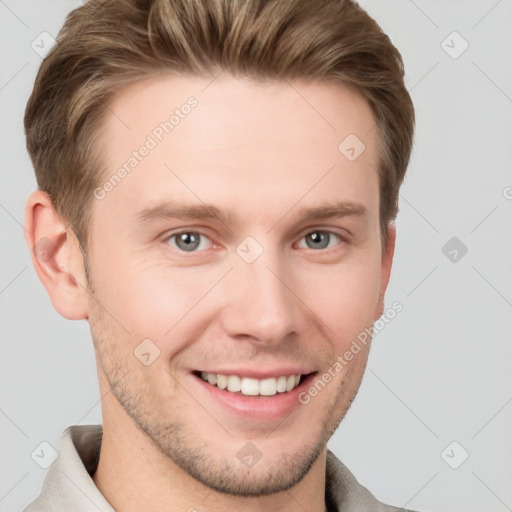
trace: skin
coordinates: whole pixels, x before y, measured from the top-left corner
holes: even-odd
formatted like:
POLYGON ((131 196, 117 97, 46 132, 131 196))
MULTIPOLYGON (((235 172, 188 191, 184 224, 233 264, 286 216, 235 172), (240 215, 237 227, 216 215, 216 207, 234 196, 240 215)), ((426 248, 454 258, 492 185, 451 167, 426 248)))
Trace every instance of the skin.
POLYGON ((324 511, 326 444, 342 420, 356 394, 364 372, 370 343, 360 351, 319 394, 280 421, 250 420, 228 410, 207 396, 190 370, 238 366, 260 368, 297 364, 324 373, 353 341, 383 313, 385 292, 390 276, 396 232, 390 223, 387 247, 381 248, 379 228, 379 198, 375 120, 367 101, 342 86, 323 82, 263 83, 223 74, 211 83, 211 78, 161 76, 126 88, 115 97, 101 127, 105 179, 123 164, 160 122, 193 95, 199 103, 103 200, 93 199, 88 257, 89 283, 75 234, 57 214, 44 191, 33 192, 26 205, 27 242, 31 248, 44 237, 52 242, 51 258, 32 260, 56 310, 66 318, 89 320, 97 360, 104 430, 100 459, 94 482, 115 509, 124 512, 143 510, 276 511, 324 511), (208 203, 233 212, 230 220, 160 218, 146 223, 135 220, 139 212, 166 201, 178 201, 187 205, 208 203), (347 201, 363 205, 367 215, 305 221, 302 210, 337 201, 347 201), (352 132, 365 143, 365 150, 353 163, 340 153, 337 145, 352 132), (236 247, 249 235, 258 241, 264 252, 250 265, 237 254, 236 247), (171 235, 181 228, 204 235, 195 251, 185 251, 171 235), (148 337, 161 353, 149 366, 144 366, 132 351, 148 337), (263 455, 253 467, 242 465, 236 454, 250 440, 263 455), (327 247, 305 235, 320 231, 329 240, 327 247))

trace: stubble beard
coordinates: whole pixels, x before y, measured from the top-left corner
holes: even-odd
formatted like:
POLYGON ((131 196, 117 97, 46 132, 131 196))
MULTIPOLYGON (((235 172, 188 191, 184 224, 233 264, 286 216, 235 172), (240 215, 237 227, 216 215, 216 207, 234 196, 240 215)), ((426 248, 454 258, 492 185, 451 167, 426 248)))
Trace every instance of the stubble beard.
MULTIPOLYGON (((130 378, 133 366, 129 360, 131 353, 123 354, 122 347, 129 344, 117 343, 117 348, 112 347, 111 340, 120 339, 123 335, 113 320, 106 316, 102 307, 91 298, 89 320, 90 328, 99 366, 110 386, 113 395, 139 430, 147 436, 158 451, 188 475, 206 487, 218 493, 240 497, 260 497, 283 492, 297 485, 307 474, 326 448, 327 442, 338 427, 357 393, 359 385, 347 397, 343 379, 339 379, 338 388, 330 401, 325 403, 321 416, 320 433, 315 435, 316 439, 309 438, 309 443, 303 445, 293 454, 286 453, 276 456, 275 452, 266 454, 261 441, 262 457, 253 467, 246 467, 235 454, 245 443, 239 440, 235 441, 236 446, 230 447, 231 456, 219 455, 219 450, 209 441, 216 435, 201 440, 195 433, 193 428, 196 423, 193 419, 165 418, 165 412, 158 413, 158 401, 150 401, 154 393, 147 381, 137 382, 130 378)), ((225 438, 226 432, 219 427, 221 436, 225 438)), ((286 428, 286 419, 282 424, 282 428, 286 428)), ((181 384, 176 389, 183 389, 181 384)), ((253 442, 258 448, 258 441, 253 442)))

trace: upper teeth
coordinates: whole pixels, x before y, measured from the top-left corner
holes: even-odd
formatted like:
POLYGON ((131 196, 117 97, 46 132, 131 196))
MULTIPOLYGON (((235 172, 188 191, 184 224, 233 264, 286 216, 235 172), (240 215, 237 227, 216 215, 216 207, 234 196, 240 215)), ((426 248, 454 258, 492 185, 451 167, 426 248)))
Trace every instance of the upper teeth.
POLYGON ((236 375, 226 375, 201 372, 201 378, 206 381, 222 390, 226 389, 232 392, 240 392, 245 395, 262 395, 267 396, 274 395, 278 392, 288 392, 298 386, 301 375, 297 374, 288 376, 273 377, 260 380, 255 378, 244 377, 240 377, 236 375))

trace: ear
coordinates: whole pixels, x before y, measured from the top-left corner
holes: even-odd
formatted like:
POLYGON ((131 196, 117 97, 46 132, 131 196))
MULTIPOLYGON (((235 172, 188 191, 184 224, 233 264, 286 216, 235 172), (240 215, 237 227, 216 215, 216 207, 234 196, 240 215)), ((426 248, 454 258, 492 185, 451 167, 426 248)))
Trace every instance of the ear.
POLYGON ((83 258, 77 238, 73 231, 57 213, 49 196, 45 191, 37 190, 30 195, 26 203, 25 212, 25 238, 31 253, 32 261, 37 274, 48 293, 54 307, 63 317, 73 320, 88 319, 87 304, 87 287, 83 258))
POLYGON ((387 242, 381 257, 381 273, 380 292, 377 304, 375 321, 383 314, 385 305, 384 300, 385 293, 390 279, 392 265, 396 239, 396 225, 392 220, 388 225, 388 233, 387 242))

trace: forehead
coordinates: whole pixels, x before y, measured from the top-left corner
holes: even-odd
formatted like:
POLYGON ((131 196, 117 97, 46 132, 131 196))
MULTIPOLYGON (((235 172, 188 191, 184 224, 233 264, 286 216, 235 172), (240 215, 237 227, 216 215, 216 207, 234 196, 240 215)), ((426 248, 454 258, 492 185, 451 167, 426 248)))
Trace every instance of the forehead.
MULTIPOLYGON (((245 126, 245 130, 237 132, 240 139, 254 131, 273 133, 284 126, 288 129, 280 138, 288 138, 293 135, 300 141, 299 133, 294 133, 293 126, 309 123, 311 128, 302 134, 310 139, 316 131, 321 137, 330 131, 336 133, 335 140, 343 135, 344 131, 349 130, 367 138, 366 130, 372 129, 375 123, 369 104, 361 95, 341 83, 317 80, 302 81, 276 80, 268 81, 237 77, 224 73, 214 78, 165 74, 142 80, 123 89, 117 93, 107 109, 103 127, 112 135, 119 134, 125 138, 129 133, 140 129, 148 133, 155 127, 154 122, 162 123, 169 120, 175 111, 183 108, 192 97, 199 108, 192 109, 195 115, 186 124, 196 129, 202 127, 205 131, 214 128, 204 140, 213 139, 218 129, 245 126)), ((174 127, 181 123, 174 119, 174 127)), ((178 111, 179 120, 184 120, 178 111)))
POLYGON ((196 204, 204 199, 212 203, 230 199, 231 206, 250 206, 247 201, 266 201, 268 209, 275 205, 290 205, 306 195, 304 206, 319 194, 330 200, 345 199, 350 200, 365 192, 373 201, 378 193, 376 133, 374 117, 367 101, 356 93, 341 85, 328 82, 282 81, 264 82, 222 74, 216 79, 167 75, 142 81, 122 90, 109 105, 101 130, 103 170, 103 184, 116 174, 122 175, 110 189, 103 204, 130 210, 143 208, 164 200, 176 200, 176 196, 196 204))

